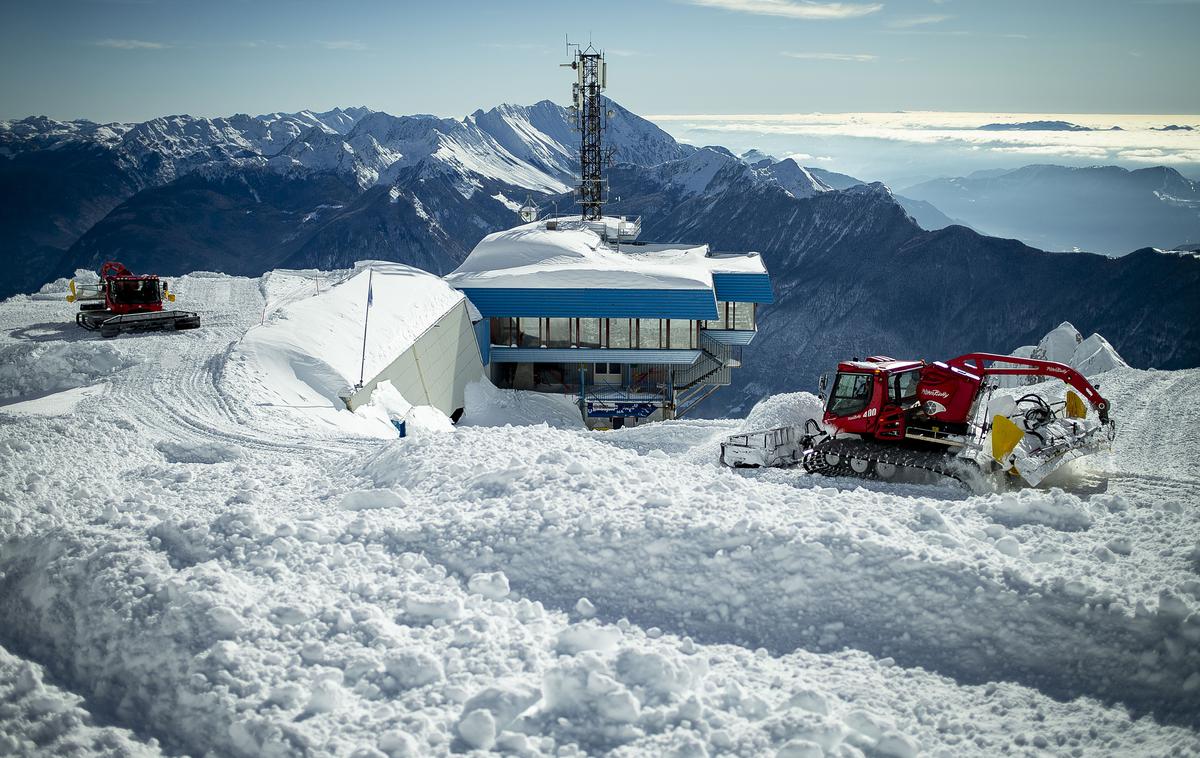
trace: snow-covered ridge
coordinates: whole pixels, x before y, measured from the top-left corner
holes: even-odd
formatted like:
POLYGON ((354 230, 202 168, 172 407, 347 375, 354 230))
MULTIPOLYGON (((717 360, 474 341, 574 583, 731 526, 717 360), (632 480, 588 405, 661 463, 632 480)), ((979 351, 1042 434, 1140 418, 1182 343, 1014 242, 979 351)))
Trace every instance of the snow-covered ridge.
MULTIPOLYGON (((307 170, 347 173, 363 188, 393 182, 399 170, 431 160, 457 176, 459 189, 467 198, 486 180, 540 193, 553 194, 567 192, 577 169, 578 144, 565 109, 547 100, 531 106, 503 105, 456 120, 428 115, 396 116, 359 107, 316 113, 309 111, 209 118, 178 115, 161 117, 139 123, 101 125, 86 121, 61 122, 42 117, 0 122, 0 151, 7 154, 71 143, 92 144, 116 151, 124 165, 137 172, 147 185, 162 184, 208 164, 236 165, 265 160, 280 172, 307 170)), ((614 114, 606 136, 621 161, 652 165, 684 156, 691 151, 652 124, 609 101, 614 114)))

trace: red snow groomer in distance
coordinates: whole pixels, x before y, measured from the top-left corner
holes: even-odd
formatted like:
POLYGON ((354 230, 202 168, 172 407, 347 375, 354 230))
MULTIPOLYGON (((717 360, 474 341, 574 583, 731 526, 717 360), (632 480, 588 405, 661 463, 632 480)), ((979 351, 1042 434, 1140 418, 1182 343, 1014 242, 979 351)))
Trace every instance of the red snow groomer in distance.
POLYGON ((175 296, 169 291, 168 284, 155 275, 135 275, 120 262, 110 261, 102 264, 99 283, 78 285, 71 281, 68 302, 79 302, 79 309, 75 322, 86 329, 99 332, 104 337, 114 337, 123 332, 171 329, 178 330, 199 328, 200 324, 199 314, 193 312, 163 309, 163 300, 174 302, 175 296))
POLYGON ((1105 449, 1116 434, 1108 403, 1082 374, 1067 365, 1049 361, 975 352, 945 362, 902 361, 882 356, 840 363, 820 425, 811 419, 803 430, 789 427, 732 436, 722 446, 722 461, 732 466, 768 466, 802 464, 808 472, 890 480, 903 470, 921 469, 963 481, 974 470, 1004 470, 1035 486, 1066 462, 1105 449), (1070 387, 1063 401, 1052 402, 1037 393, 992 396, 997 387, 987 379, 999 376, 1059 378, 1070 387))

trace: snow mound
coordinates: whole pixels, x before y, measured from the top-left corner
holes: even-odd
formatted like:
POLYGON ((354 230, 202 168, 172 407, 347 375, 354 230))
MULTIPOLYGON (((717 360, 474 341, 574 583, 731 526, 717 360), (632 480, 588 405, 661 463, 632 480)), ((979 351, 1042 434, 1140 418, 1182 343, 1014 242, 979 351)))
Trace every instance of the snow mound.
POLYGON ((1095 333, 1085 339, 1079 331, 1069 322, 1063 322, 1039 341, 1037 346, 1023 346, 1010 353, 1015 356, 1028 358, 1033 357, 1063 363, 1077 369, 1086 376, 1090 376, 1128 365, 1105 338, 1095 333))
POLYGON ((803 427, 810 418, 820 422, 823 415, 823 402, 809 392, 795 392, 771 396, 760 401, 753 407, 742 425, 742 431, 762 430, 791 425, 803 427))
POLYGON ((77 269, 72 277, 62 277, 45 284, 35 293, 30 296, 35 300, 63 300, 69 291, 70 284, 73 279, 78 284, 93 284, 99 282, 99 276, 96 271, 89 269, 77 269))
POLYGON ((133 365, 134 361, 114 345, 99 342, 83 341, 76 342, 16 343, 0 347, 0 399, 6 403, 47 395, 93 384, 133 365))
POLYGON ((168 440, 157 443, 156 447, 169 463, 186 463, 213 464, 236 461, 242 457, 242 451, 231 444, 219 442, 189 442, 174 440, 168 440))
POLYGON ((406 436, 416 437, 453 432, 455 424, 440 410, 431 406, 415 406, 408 402, 394 386, 389 379, 379 383, 372 392, 370 403, 356 409, 355 414, 364 418, 373 419, 389 426, 395 421, 404 421, 406 436))
POLYGON ((128 730, 98 726, 80 696, 62 690, 45 682, 46 675, 43 667, 12 655, 8 650, 0 648, 0 733, 0 754, 13 756, 66 755, 159 756, 163 754, 154 742, 142 743, 128 730))
POLYGON ((465 427, 526 426, 542 424, 561 429, 583 429, 584 425, 578 407, 572 398, 561 395, 498 388, 485 378, 467 385, 465 395, 465 413, 458 425, 465 427))
POLYGON ((982 505, 981 509, 997 522, 1012 527, 1028 524, 1039 524, 1067 531, 1082 531, 1092 526, 1093 520, 1085 505, 1079 498, 1055 489, 1047 493, 1034 490, 1023 490, 1019 492, 993 496, 982 505))
MULTIPOLYGON (((1099 574, 1094 539, 1054 536, 1093 533, 1097 513, 1074 494, 1030 492, 1015 497, 946 501, 927 496, 911 498, 857 484, 853 490, 773 484, 716 467, 691 465, 656 450, 643 454, 606 444, 612 432, 589 435, 529 426, 519 429, 464 429, 423 446, 418 456, 393 445, 365 464, 363 474, 378 487, 402 487, 416 499, 435 498, 445 506, 422 514, 418 528, 391 531, 385 541, 390 554, 416 550, 467 575, 501 570, 517 592, 557 608, 573 608, 585 593, 599 620, 626 618, 645 629, 660 628, 701 640, 785 653, 796 649, 835 651, 849 646, 968 682, 1029 681, 1056 697, 1118 699, 1146 710, 1180 713, 1195 706, 1196 693, 1187 682, 1200 656, 1186 641, 1196 630, 1167 614, 1192 612, 1193 600, 1178 593, 1157 611, 1133 611, 1143 599, 1120 586, 1121 562, 1099 574), (1084 615, 1096 623, 1078 627, 1084 615)), ((579 651, 604 641, 582 631, 567 635, 558 648, 579 651)))

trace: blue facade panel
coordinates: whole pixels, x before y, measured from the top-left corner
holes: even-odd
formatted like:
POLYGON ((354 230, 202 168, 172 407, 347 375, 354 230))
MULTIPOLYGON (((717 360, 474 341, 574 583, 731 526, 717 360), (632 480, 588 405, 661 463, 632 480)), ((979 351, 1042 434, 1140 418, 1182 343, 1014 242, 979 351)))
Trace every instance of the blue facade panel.
POLYGON ((490 355, 493 363, 532 363, 536 362, 555 363, 592 363, 603 362, 633 364, 655 364, 692 365, 696 363, 702 354, 700 350, 656 349, 543 348, 517 348, 492 345, 490 355))
POLYGON ((462 291, 484 317, 589 317, 612 318, 668 318, 708 320, 717 318, 716 301, 712 290, 683 289, 679 290, 618 289, 494 288, 463 288, 462 291))
POLYGON ((490 319, 484 318, 474 324, 473 328, 479 349, 482 363, 486 367, 490 361, 490 319))
POLYGON ((728 301, 762 303, 774 303, 774 298, 769 275, 763 274, 721 273, 713 273, 714 284, 717 300, 728 301))

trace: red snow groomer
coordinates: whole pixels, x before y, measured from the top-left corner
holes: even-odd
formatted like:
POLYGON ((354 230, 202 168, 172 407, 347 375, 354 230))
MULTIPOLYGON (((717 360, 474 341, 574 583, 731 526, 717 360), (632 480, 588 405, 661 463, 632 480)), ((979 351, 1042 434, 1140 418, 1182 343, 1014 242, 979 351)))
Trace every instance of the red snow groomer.
POLYGON ((78 285, 72 280, 67 301, 80 303, 75 323, 86 329, 100 332, 101 336, 109 338, 125 332, 172 329, 177 330, 192 329, 200 327, 199 315, 193 312, 163 309, 163 301, 175 302, 175 296, 169 291, 168 284, 155 275, 135 275, 120 262, 108 261, 100 269, 99 283, 78 285))
POLYGON ((972 470, 1002 470, 1019 476, 1034 487, 1065 462, 1106 449, 1116 433, 1108 402, 1084 376, 1069 366, 1058 362, 974 352, 945 362, 901 361, 882 356, 840 363, 822 418, 823 427, 811 419, 803 429, 789 427, 732 436, 722 446, 722 462, 732 466, 773 466, 801 464, 811 473, 891 480, 902 470, 922 470, 964 481, 972 470), (1070 386, 1063 401, 1051 402, 1037 393, 992 396, 997 387, 988 377, 1015 376, 1058 378, 1070 386))

